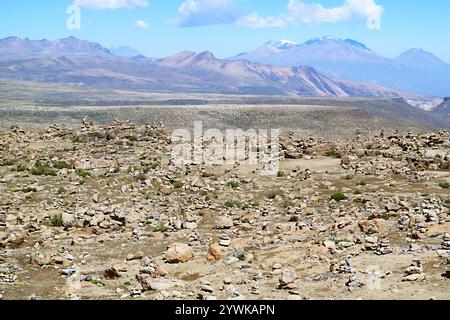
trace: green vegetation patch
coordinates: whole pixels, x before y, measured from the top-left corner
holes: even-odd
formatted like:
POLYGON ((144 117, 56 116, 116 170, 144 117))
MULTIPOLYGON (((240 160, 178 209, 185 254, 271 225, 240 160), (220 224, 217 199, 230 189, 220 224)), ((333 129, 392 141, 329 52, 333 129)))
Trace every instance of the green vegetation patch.
POLYGON ((340 192, 336 192, 338 193, 334 193, 331 197, 332 200, 334 200, 338 202, 346 200, 348 200, 348 197, 344 194, 340 192))
POLYGON ((62 227, 63 225, 63 223, 62 214, 59 213, 52 216, 51 221, 52 226, 57 227, 62 227))
POLYGON ((30 171, 30 172, 32 175, 41 176, 56 176, 57 174, 57 172, 46 164, 44 164, 39 161, 37 161, 34 166, 30 171))
POLYGON ((439 187, 440 187, 444 189, 449 189, 450 187, 450 186, 449 182, 445 181, 440 181, 439 183, 439 187))

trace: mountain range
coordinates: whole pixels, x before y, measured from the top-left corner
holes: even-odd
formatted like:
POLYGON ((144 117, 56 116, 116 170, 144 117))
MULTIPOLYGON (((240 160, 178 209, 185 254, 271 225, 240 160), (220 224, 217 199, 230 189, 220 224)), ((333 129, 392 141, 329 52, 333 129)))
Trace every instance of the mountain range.
POLYGON ((360 42, 349 39, 344 40, 327 36, 322 38, 313 39, 301 44, 286 40, 278 41, 271 41, 251 52, 243 53, 229 59, 232 60, 245 60, 277 66, 287 66, 308 65, 316 69, 321 73, 329 77, 357 81, 389 87, 395 89, 416 92, 441 97, 450 95, 450 65, 444 62, 432 54, 422 49, 412 49, 400 54, 396 59, 390 59, 376 53, 360 42))
MULTIPOLYGON (((99 44, 71 37, 55 41, 22 39, 15 37, 11 37, 0 40, 0 78, 48 83, 75 84, 82 86, 90 86, 136 90, 176 92, 289 95, 346 97, 357 96, 370 96, 403 97, 411 101, 425 99, 422 95, 413 94, 376 85, 345 80, 323 75, 310 66, 305 65, 285 66, 273 66, 273 60, 262 63, 240 59, 226 60, 218 59, 209 51, 198 53, 185 51, 163 59, 152 59, 139 55, 134 55, 134 50, 130 48, 108 49, 99 44)), ((294 43, 286 42, 269 45, 264 50, 271 53, 266 57, 270 58, 274 52, 283 53, 297 47, 294 43)), ((346 39, 349 46, 359 48, 366 53, 368 62, 374 55, 362 45, 346 39)), ((340 57, 352 58, 353 52, 341 52, 340 57)), ((361 60, 363 55, 357 55, 361 60)))
POLYGON ((11 37, 0 41, 0 74, 5 78, 50 83, 71 83, 90 86, 97 86, 143 90, 230 93, 269 94, 294 94, 310 96, 399 96, 396 92, 387 89, 340 81, 335 81, 323 76, 310 67, 305 66, 291 67, 277 67, 241 60, 232 61, 216 59, 211 52, 196 53, 192 52, 184 52, 162 59, 148 59, 142 56, 122 57, 96 43, 81 40, 71 37, 55 41, 42 40, 36 41, 11 37))
POLYGON ((2 39, 0 39, 0 61, 11 60, 28 59, 44 57, 78 56, 81 55, 85 56, 106 57, 112 55, 111 51, 97 43, 80 40, 72 36, 70 37, 54 41, 44 39, 42 40, 31 40, 27 38, 10 37, 2 39))

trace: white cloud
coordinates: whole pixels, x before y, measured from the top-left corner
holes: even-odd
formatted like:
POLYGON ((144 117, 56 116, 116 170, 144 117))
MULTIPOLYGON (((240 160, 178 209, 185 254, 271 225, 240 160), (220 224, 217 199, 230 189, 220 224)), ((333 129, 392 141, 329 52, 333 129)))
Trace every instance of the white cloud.
POLYGON ((148 30, 150 27, 150 25, 146 22, 142 20, 137 20, 134 24, 135 27, 143 30, 148 30))
POLYGON ((264 17, 255 12, 240 19, 237 23, 238 25, 257 28, 270 27, 283 27, 292 25, 296 26, 301 24, 310 25, 314 25, 324 23, 340 23, 350 21, 359 21, 366 22, 368 29, 381 29, 381 18, 384 11, 383 7, 377 4, 375 0, 345 0, 341 6, 327 8, 318 3, 306 3, 301 0, 289 0, 287 8, 287 12, 274 16, 264 17))
POLYGON ((242 17, 242 12, 239 6, 238 6, 231 0, 187 0, 181 4, 176 21, 179 26, 184 27, 192 27, 206 25, 231 24, 235 23, 238 19, 242 17))
POLYGON ((132 9, 140 7, 148 7, 149 5, 148 0, 74 0, 74 4, 81 7, 85 7, 91 9, 109 9, 113 10, 120 9, 132 9))
POLYGON ((248 15, 238 20, 236 23, 239 26, 257 28, 278 27, 282 27, 286 26, 286 17, 283 15, 274 16, 270 17, 262 17, 256 12, 248 15))

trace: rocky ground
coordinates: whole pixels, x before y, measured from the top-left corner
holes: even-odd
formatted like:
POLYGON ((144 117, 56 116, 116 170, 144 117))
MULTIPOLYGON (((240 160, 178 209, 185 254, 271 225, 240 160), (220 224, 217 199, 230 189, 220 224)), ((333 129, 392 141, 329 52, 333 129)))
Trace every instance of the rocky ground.
POLYGON ((256 168, 236 165, 232 167, 174 166, 170 160, 171 141, 169 131, 162 125, 137 125, 116 121, 110 125, 84 124, 79 130, 53 125, 44 130, 28 131, 15 127, 0 133, 0 299, 349 299, 450 299, 450 132, 399 134, 391 131, 368 137, 357 132, 352 138, 336 141, 287 135, 281 139, 281 168, 277 176, 263 178, 256 168))

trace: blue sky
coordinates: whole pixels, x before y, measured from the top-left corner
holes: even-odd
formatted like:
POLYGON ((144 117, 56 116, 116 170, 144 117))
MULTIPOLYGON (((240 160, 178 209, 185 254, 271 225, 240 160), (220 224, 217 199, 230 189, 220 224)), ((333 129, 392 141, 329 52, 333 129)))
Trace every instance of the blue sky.
POLYGON ((84 39, 98 42, 107 47, 123 45, 128 45, 148 56, 157 57, 169 55, 184 50, 200 51, 209 50, 219 57, 223 58, 254 49, 267 41, 286 39, 300 43, 312 38, 330 35, 341 38, 351 38, 364 43, 375 51, 389 57, 394 57, 410 48, 422 48, 435 54, 450 64, 450 0, 413 1, 409 0, 42 0, 38 1, 20 0, 2 0, 0 6, 0 37, 15 36, 53 40, 71 35, 84 39), (77 5, 81 12, 80 29, 67 29, 67 21, 70 16, 66 11, 71 4, 77 5))

